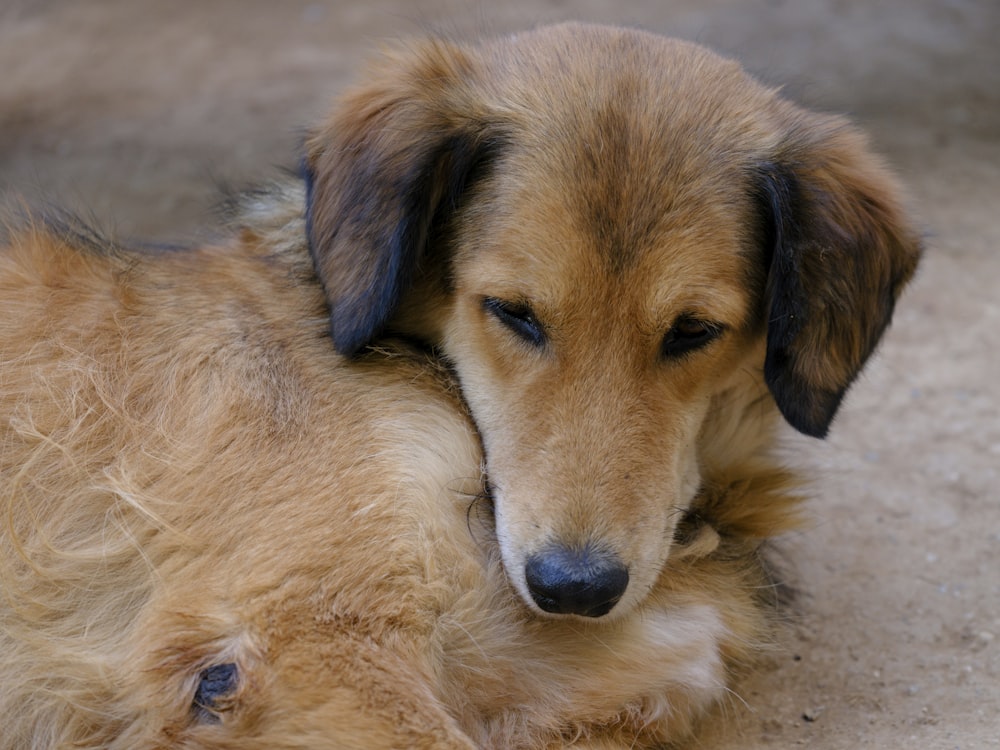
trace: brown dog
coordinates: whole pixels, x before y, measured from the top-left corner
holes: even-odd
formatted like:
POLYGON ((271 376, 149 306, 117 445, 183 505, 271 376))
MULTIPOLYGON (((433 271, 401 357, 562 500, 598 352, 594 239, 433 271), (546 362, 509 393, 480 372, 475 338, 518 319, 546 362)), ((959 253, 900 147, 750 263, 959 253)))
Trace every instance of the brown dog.
POLYGON ((732 674, 769 638, 769 582, 759 560, 760 538, 789 524, 795 501, 786 475, 762 465, 702 490, 652 591, 616 622, 537 619, 507 583, 493 538, 489 508, 475 501, 482 488, 479 441, 447 376, 422 355, 395 344, 347 362, 330 347, 323 293, 311 271, 304 231, 303 191, 253 195, 231 240, 215 246, 157 252, 122 248, 78 229, 30 227, 14 232, 0 253, 0 641, 0 748, 241 748, 438 748, 649 747, 685 735, 694 720, 726 693, 732 674))
POLYGON ((760 561, 761 541, 793 523, 791 478, 768 461, 773 405, 760 371, 785 414, 800 428, 820 433, 881 331, 918 253, 895 204, 892 184, 844 124, 797 111, 703 50, 638 33, 570 25, 472 49, 436 42, 405 52, 345 100, 335 123, 310 141, 311 193, 262 193, 243 206, 233 238, 216 246, 159 252, 125 249, 80 230, 30 227, 13 232, 0 255, 0 711, 2 748, 425 748, 650 747, 677 739, 728 690, 733 675, 769 637, 769 581, 760 561), (454 365, 474 420, 435 363, 389 336, 396 331, 439 346, 454 365), (305 223, 333 314, 338 356, 324 336, 328 309, 307 257, 305 223), (536 618, 537 608, 594 615, 611 607, 627 573, 627 591, 608 619, 536 618), (482 490, 479 427, 498 515, 497 546, 482 490), (578 569, 601 573, 592 596, 578 569))
POLYGON ((433 43, 391 56, 338 105, 328 124, 308 141, 309 242, 332 309, 332 333, 339 351, 353 355, 385 332, 415 336, 439 350, 453 367, 484 445, 502 558, 508 575, 527 603, 543 613, 624 617, 654 589, 670 557, 676 527, 703 488, 746 474, 771 447, 774 407, 806 435, 824 436, 843 396, 889 323, 895 300, 918 263, 919 241, 900 209, 897 186, 857 132, 840 118, 807 113, 751 79, 736 65, 692 44, 628 30, 565 24, 475 47, 433 43))

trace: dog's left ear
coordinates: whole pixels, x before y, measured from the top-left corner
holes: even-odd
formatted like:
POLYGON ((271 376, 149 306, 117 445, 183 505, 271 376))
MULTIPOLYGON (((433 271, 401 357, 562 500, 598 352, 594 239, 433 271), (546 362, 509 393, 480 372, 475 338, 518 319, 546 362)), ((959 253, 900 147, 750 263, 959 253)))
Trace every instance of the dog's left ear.
POLYGON ((475 62, 463 48, 438 40, 387 55, 358 86, 340 101, 326 126, 308 137, 303 165, 307 188, 306 223, 311 255, 330 306, 332 338, 339 352, 353 356, 380 334, 400 304, 419 268, 443 261, 426 257, 433 229, 459 200, 477 166, 482 165, 492 146, 488 128, 478 116, 474 95, 475 62))
POLYGON ((779 408, 791 426, 810 436, 824 437, 844 395, 877 344, 890 321, 898 294, 914 274, 921 252, 921 240, 909 223, 901 204, 900 190, 892 176, 867 146, 865 136, 839 118, 812 116, 795 123, 772 160, 762 166, 760 182, 768 216, 770 257, 767 286, 767 348, 764 377, 779 408))

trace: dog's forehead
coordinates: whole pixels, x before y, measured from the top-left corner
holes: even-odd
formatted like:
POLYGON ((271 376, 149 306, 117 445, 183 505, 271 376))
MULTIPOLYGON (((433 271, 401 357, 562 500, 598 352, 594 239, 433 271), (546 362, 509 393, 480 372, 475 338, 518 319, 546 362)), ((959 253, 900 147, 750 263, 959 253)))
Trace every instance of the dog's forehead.
POLYGON ((726 145, 731 149, 769 149, 776 141, 772 110, 779 99, 777 90, 762 85, 744 71, 740 64, 698 44, 633 29, 575 24, 561 24, 503 40, 485 49, 482 73, 487 99, 493 99, 501 116, 523 124, 543 140, 595 130, 606 138, 616 133, 644 145, 696 146, 688 140, 696 136, 706 151, 726 145))
POLYGON ((636 31, 568 25, 543 30, 517 38, 497 62, 498 98, 507 121, 504 154, 496 174, 505 205, 519 205, 512 222, 543 221, 542 233, 549 238, 559 226, 568 240, 585 237, 611 268, 624 272, 648 260, 651 252, 709 251, 713 248, 746 249, 758 232, 753 182, 760 162, 776 138, 768 109, 774 94, 749 78, 738 65, 699 46, 636 31))

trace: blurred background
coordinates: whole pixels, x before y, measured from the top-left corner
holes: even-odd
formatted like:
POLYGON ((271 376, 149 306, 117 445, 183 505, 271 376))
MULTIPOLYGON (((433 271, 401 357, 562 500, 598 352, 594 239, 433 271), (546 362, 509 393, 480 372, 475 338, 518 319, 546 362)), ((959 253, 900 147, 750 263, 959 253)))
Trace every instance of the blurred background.
POLYGON ((124 239, 183 241, 211 231, 218 183, 247 184, 295 166, 300 135, 382 42, 436 31, 460 37, 496 34, 568 18, 632 25, 698 41, 741 60, 750 71, 812 108, 847 113, 863 126, 909 186, 913 211, 927 232, 927 258, 879 354, 853 390, 827 442, 788 436, 785 455, 815 476, 807 528, 782 542, 788 578, 799 593, 781 640, 694 745, 724 750, 803 746, 820 750, 871 748, 1000 748, 1000 142, 1000 2, 994 0, 554 0, 475 3, 453 0, 366 0, 362 3, 253 0, 206 0, 198 4, 161 0, 0 0, 0 192, 79 209, 124 239))

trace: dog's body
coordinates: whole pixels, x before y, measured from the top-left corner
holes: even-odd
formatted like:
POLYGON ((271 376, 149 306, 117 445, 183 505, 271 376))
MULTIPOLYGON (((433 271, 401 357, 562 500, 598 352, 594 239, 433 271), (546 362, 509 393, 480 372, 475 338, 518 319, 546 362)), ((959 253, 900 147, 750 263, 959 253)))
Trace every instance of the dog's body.
POLYGON ((678 739, 726 690, 732 676, 769 638, 769 581, 760 559, 761 540, 790 527, 796 501, 791 479, 769 458, 778 409, 803 431, 821 434, 885 325, 919 252, 896 205, 893 184, 842 121, 806 115, 700 48, 634 32, 564 25, 477 48, 435 43, 403 53, 345 99, 334 122, 308 142, 307 195, 262 196, 232 239, 212 247, 158 252, 131 251, 36 227, 14 232, 0 258, 0 498, 6 523, 0 541, 0 715, 6 717, 0 747, 562 747, 648 747, 678 739), (394 334, 417 338, 443 354, 458 382, 394 343, 394 334), (468 509, 481 488, 481 437, 497 530, 468 509), (338 356, 325 335, 324 289, 331 313, 338 356))
POLYGON ((5 718, 0 747, 155 748, 426 748, 587 746, 640 747, 680 736, 726 689, 732 672, 768 638, 770 589, 757 555, 759 529, 782 522, 790 503, 782 473, 762 470, 705 494, 700 522, 692 518, 679 551, 633 616, 612 624, 538 620, 506 583, 483 509, 471 506, 481 489, 479 443, 459 401, 439 370, 404 349, 347 363, 328 343, 321 289, 311 276, 298 199, 259 198, 257 212, 276 212, 222 245, 187 250, 131 251, 37 228, 15 234, 0 254, 0 472, 4 529, 0 539, 0 714, 5 718))

